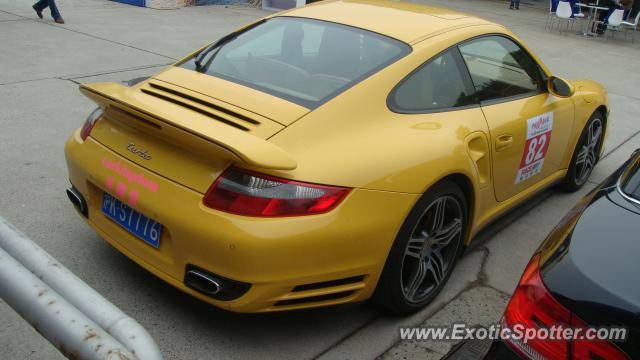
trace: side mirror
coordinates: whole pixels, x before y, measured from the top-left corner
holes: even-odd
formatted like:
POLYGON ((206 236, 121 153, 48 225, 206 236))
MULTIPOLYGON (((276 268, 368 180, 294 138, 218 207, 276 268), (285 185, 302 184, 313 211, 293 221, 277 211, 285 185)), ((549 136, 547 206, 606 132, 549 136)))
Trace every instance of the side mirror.
POLYGON ((575 91, 574 87, 567 81, 559 77, 551 76, 548 80, 548 85, 547 87, 549 92, 553 95, 557 97, 565 98, 569 97, 573 95, 575 91))

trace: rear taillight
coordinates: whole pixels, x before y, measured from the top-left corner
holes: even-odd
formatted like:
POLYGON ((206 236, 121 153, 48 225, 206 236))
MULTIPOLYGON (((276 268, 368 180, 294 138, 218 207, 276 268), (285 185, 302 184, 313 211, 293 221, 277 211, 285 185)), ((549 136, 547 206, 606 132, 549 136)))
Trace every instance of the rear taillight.
MULTIPOLYGON (((505 311, 502 325, 513 329, 517 325, 523 326, 524 330, 545 328, 550 329, 554 326, 560 326, 564 328, 587 328, 586 323, 573 314, 554 298, 543 283, 539 267, 539 255, 535 255, 527 266, 517 287, 505 311)), ((519 340, 509 339, 504 341, 522 356, 529 359, 577 359, 582 360, 605 359, 629 359, 615 344, 602 340, 575 340, 559 339, 549 340, 533 339, 526 342, 519 340)))
POLYGON ((81 129, 80 136, 83 141, 87 139, 90 134, 91 131, 95 125, 98 119, 103 116, 103 112, 102 108, 98 107, 92 111, 85 121, 81 129))
MULTIPOLYGON (((504 314, 504 321, 508 327, 514 328, 517 323, 528 329, 538 329, 543 327, 550 328, 554 325, 566 327, 570 327, 571 319, 571 313, 553 298, 544 285, 539 272, 539 256, 535 255, 531 260, 525 270, 504 314)), ((551 359, 568 359, 569 349, 569 343, 564 341, 542 341, 534 338, 526 343, 510 341, 509 344, 514 345, 518 351, 532 359, 546 358, 551 359)))
POLYGON ((264 217, 277 217, 310 215, 328 212, 337 206, 345 197, 351 189, 338 187, 310 184, 269 176, 235 168, 231 168, 219 177, 206 194, 203 201, 207 207, 231 213, 249 216, 264 217))

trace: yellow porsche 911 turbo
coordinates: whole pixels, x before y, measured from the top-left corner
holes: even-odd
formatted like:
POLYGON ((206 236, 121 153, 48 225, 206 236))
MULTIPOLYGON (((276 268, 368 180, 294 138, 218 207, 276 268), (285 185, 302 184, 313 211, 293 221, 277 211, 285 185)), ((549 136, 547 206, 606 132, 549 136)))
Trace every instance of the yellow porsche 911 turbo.
POLYGON ((126 84, 114 83, 84 84, 79 89, 99 106, 65 144, 71 188, 66 192, 86 222, 111 245, 168 283, 215 306, 238 312, 269 312, 365 301, 371 298, 396 313, 412 313, 426 306, 445 285, 462 251, 478 231, 509 209, 555 183, 571 191, 585 184, 600 156, 609 113, 606 90, 593 81, 567 81, 553 75, 517 36, 503 26, 449 10, 386 0, 339 0, 322 2, 267 17, 235 31, 147 79, 126 84))

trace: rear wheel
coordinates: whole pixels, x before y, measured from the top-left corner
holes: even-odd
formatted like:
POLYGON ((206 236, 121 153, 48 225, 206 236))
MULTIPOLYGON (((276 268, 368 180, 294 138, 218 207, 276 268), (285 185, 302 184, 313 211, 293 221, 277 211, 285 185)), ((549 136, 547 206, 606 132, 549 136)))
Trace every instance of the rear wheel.
POLYGON ((423 195, 405 221, 392 247, 374 295, 376 301, 393 312, 407 314, 418 311, 431 302, 444 286, 451 274, 461 249, 467 224, 467 205, 463 192, 454 182, 446 180, 435 185, 423 195))
POLYGON ((561 185, 564 190, 571 191, 575 191, 579 189, 586 183, 599 159, 603 139, 604 129, 603 125, 604 123, 602 113, 596 111, 591 117, 587 123, 575 148, 571 163, 564 180, 561 185))

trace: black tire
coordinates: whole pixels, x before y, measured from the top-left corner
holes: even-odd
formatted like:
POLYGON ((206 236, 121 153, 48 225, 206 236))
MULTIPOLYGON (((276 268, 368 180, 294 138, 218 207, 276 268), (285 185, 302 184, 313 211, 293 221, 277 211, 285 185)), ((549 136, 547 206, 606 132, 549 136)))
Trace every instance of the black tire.
POLYGON ((591 115, 582 132, 574 150, 571 162, 568 169, 567 173, 560 186, 564 191, 573 192, 579 190, 586 183, 599 159, 604 136, 604 126, 605 122, 603 114, 598 110, 591 115))
POLYGON ((375 302, 394 313, 401 314, 410 314, 421 310, 435 298, 447 282, 462 250, 468 222, 468 213, 467 202, 463 192, 457 184, 448 180, 443 180, 432 187, 420 198, 405 220, 390 251, 373 297, 375 302), (436 218, 442 218, 437 228, 436 218), (444 245, 447 238, 451 239, 444 245))

